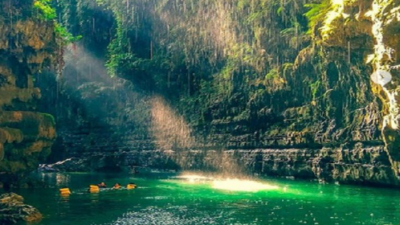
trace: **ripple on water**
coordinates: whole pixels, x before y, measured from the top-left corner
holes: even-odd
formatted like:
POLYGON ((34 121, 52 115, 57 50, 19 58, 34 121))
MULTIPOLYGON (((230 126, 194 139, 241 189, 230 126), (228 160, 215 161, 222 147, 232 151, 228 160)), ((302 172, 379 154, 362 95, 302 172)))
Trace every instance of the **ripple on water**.
POLYGON ((185 206, 174 206, 163 209, 156 207, 149 207, 145 209, 138 211, 133 211, 126 213, 115 221, 109 224, 118 225, 135 225, 139 224, 144 225, 184 225, 211 224, 223 224, 235 222, 225 218, 230 218, 229 213, 220 213, 222 212, 208 213, 200 212, 195 209, 189 209, 185 206))
MULTIPOLYGON (((281 180, 270 180, 256 179, 247 190, 258 190, 254 187, 264 188, 264 185, 276 185, 279 189, 273 190, 263 189, 259 191, 234 191, 231 187, 233 183, 234 188, 247 186, 242 180, 238 182, 227 182, 222 186, 230 189, 220 190, 213 186, 215 180, 189 182, 186 177, 178 179, 171 179, 167 177, 155 178, 151 177, 141 179, 123 176, 119 177, 97 174, 77 175, 71 173, 69 186, 73 193, 66 197, 59 196, 58 188, 26 190, 20 190, 27 203, 36 206, 43 214, 44 218, 40 225, 94 225, 167 224, 185 225, 190 224, 265 224, 278 225, 307 224, 322 225, 345 224, 369 224, 373 225, 400 224, 400 192, 392 189, 380 189, 350 186, 322 185, 310 182, 281 180), (134 182, 139 185, 139 189, 129 190, 102 190, 97 194, 89 194, 87 190, 88 184, 95 183, 104 180, 109 184, 119 182, 134 182)), ((55 178, 51 184, 57 184, 59 176, 55 174, 46 174, 55 178)), ((205 179, 202 177, 190 177, 192 178, 205 179)))

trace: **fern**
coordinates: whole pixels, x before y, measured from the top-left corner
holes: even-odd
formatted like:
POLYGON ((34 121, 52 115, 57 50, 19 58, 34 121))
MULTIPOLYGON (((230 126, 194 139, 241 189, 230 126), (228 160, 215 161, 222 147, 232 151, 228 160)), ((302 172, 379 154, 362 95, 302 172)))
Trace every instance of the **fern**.
POLYGON ((34 8, 36 8, 40 13, 40 17, 45 20, 52 20, 56 18, 56 13, 55 9, 51 7, 51 1, 53 0, 36 0, 34 3, 34 8))
POLYGON ((312 32, 314 28, 318 23, 323 22, 325 16, 331 7, 330 0, 323 0, 322 2, 317 4, 318 3, 305 4, 305 7, 310 9, 304 15, 308 20, 308 26, 309 28, 307 32, 308 34, 312 34, 312 32))

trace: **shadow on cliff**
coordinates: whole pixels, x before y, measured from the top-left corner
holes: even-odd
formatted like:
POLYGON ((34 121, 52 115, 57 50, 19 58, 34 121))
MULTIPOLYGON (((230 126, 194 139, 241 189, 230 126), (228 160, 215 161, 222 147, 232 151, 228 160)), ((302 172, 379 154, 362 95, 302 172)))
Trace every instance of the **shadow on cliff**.
MULTIPOLYGON (((141 97, 132 91, 127 91, 133 85, 123 80, 110 78, 104 66, 104 61, 93 56, 87 52, 80 46, 70 46, 66 52, 65 57, 66 66, 62 76, 57 76, 50 73, 46 73, 37 80, 37 84, 42 88, 43 95, 40 107, 52 114, 56 117, 58 137, 48 162, 54 162, 62 160, 68 157, 78 157, 91 156, 104 153, 111 154, 122 150, 129 149, 128 145, 122 139, 125 133, 129 132, 133 128, 145 131, 136 110, 140 102, 141 97), (127 148, 121 148, 122 142, 127 148), (138 104, 133 106, 133 102, 138 104)), ((108 163, 103 166, 110 170, 119 170, 112 163, 108 163)), ((110 162, 119 160, 102 160, 110 162)))
MULTIPOLYGON (((205 140, 196 140, 197 136, 183 117, 161 96, 148 91, 144 91, 125 79, 110 78, 104 65, 104 60, 96 57, 91 54, 80 45, 69 47, 65 55, 65 69, 62 75, 57 77, 50 73, 44 74, 37 82, 42 89, 43 95, 40 107, 56 116, 58 137, 47 163, 52 163, 64 160, 72 157, 76 159, 74 163, 67 161, 72 166, 64 166, 62 170, 95 171, 123 171, 138 167, 179 170, 183 169, 217 171, 241 171, 238 162, 233 162, 230 155, 225 153, 222 147, 211 150, 203 150, 206 146, 205 140)), ((212 146, 218 146, 214 142, 212 146)))

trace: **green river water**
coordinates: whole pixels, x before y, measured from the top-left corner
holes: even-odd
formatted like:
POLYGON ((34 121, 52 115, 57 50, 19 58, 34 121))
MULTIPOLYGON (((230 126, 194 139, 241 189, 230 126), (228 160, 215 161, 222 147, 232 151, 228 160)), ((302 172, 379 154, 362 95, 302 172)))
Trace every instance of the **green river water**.
POLYGON ((233 191, 217 189, 212 185, 212 181, 197 181, 193 182, 183 179, 175 179, 176 174, 155 173, 151 174, 129 175, 74 173, 69 174, 47 173, 39 173, 39 178, 53 187, 44 189, 12 190, 25 198, 25 202, 38 208, 45 217, 41 222, 34 224, 47 225, 101 225, 116 224, 120 225, 137 224, 158 224, 163 225, 194 224, 318 224, 322 225, 337 224, 400 224, 400 191, 395 189, 375 188, 329 184, 319 184, 315 182, 307 181, 282 180, 261 178, 256 180, 264 184, 275 185, 277 189, 253 191, 233 191), (111 186, 117 182, 123 184, 134 182, 140 186, 135 190, 116 190, 106 189, 97 194, 87 194, 87 188, 89 184, 95 184, 102 181, 111 186), (61 197, 58 192, 58 188, 67 185, 73 193, 68 197, 61 197))

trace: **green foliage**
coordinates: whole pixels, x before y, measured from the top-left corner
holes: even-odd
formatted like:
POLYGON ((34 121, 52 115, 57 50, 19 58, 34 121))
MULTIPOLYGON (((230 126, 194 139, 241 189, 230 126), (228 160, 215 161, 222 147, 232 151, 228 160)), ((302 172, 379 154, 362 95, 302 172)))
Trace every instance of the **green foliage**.
POLYGON ((294 64, 292 63, 284 63, 282 67, 283 69, 283 74, 286 74, 292 71, 293 67, 294 64))
POLYGON ((250 5, 249 1, 245 0, 239 0, 237 4, 237 8, 242 10, 247 7, 249 7, 249 3, 250 5))
POLYGON ((312 95, 313 100, 315 100, 319 89, 321 85, 321 82, 319 80, 315 81, 316 82, 310 84, 310 87, 312 95))
POLYGON ((331 0, 322 0, 321 2, 317 3, 304 4, 306 5, 304 6, 310 9, 304 14, 305 16, 308 20, 308 26, 309 28, 307 32, 308 34, 312 34, 313 31, 315 27, 318 23, 322 23, 331 6, 330 1, 331 0))
POLYGON ((250 114, 250 110, 249 109, 245 109, 247 110, 242 111, 239 115, 233 118, 233 121, 238 122, 247 121, 249 120, 251 116, 250 114))
POLYGON ((148 69, 149 69, 150 64, 149 60, 136 57, 134 54, 130 53, 124 53, 122 54, 115 54, 111 55, 108 61, 107 60, 106 66, 112 76, 121 75, 129 73, 143 73, 148 69))
POLYGON ((55 120, 54 116, 50 114, 46 113, 42 113, 43 117, 48 121, 50 121, 50 122, 54 127, 56 123, 55 120))
POLYGON ((58 34, 63 40, 66 44, 80 40, 82 37, 82 35, 74 36, 63 26, 58 23, 55 23, 55 30, 56 34, 58 34))
POLYGON ((36 0, 34 3, 34 8, 38 9, 38 10, 40 13, 40 17, 45 20, 52 20, 56 18, 56 11, 51 5, 52 0, 36 0))
POLYGON ((67 29, 60 24, 56 21, 55 21, 57 14, 56 15, 56 10, 52 5, 52 0, 35 0, 33 7, 38 10, 39 14, 39 18, 46 21, 50 21, 54 22, 54 30, 58 37, 60 37, 62 41, 62 44, 67 44, 78 40, 83 36, 74 36, 70 33, 67 30, 67 29))
MULTIPOLYGON (((111 76, 119 76, 137 83, 145 83, 155 88, 157 92, 165 95, 183 111, 200 110, 199 116, 205 120, 210 119, 208 115, 210 108, 219 106, 224 107, 237 106, 241 109, 251 111, 252 104, 266 104, 268 93, 278 89, 283 91, 287 82, 285 79, 292 71, 293 64, 299 51, 308 44, 310 39, 306 33, 308 22, 304 14, 309 10, 296 0, 245 0, 231 1, 209 0, 139 0, 131 1, 93 0, 105 9, 112 11, 116 26, 115 35, 108 46, 107 67, 111 76), (241 101, 233 100, 239 94, 241 101)), ((242 115, 229 115, 233 118, 246 118, 242 115)), ((304 3, 315 2, 312 0, 305 0, 304 3)))
POLYGON ((275 69, 272 69, 266 74, 265 79, 267 80, 271 80, 275 79, 279 77, 279 72, 278 70, 274 68, 275 69))

